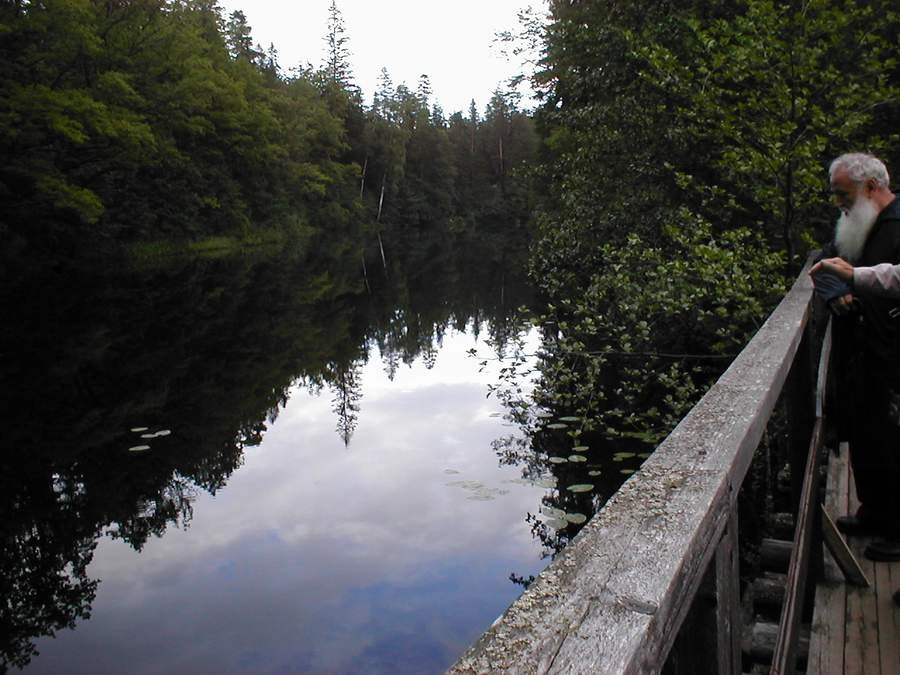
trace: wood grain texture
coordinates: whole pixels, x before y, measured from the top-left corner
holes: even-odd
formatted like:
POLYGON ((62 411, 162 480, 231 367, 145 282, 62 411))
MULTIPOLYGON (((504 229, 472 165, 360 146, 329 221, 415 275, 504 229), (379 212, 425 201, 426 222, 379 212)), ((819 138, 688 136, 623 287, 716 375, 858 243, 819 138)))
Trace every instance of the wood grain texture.
POLYGON ((742 630, 740 604, 740 589, 738 537, 738 511, 733 510, 729 518, 724 535, 716 552, 715 565, 717 632, 716 636, 718 673, 722 675, 738 675, 741 671, 741 650, 740 639, 742 630))
POLYGON ((793 548, 788 571, 784 603, 780 621, 780 629, 773 659, 772 675, 795 672, 796 668, 796 649, 799 638, 807 575, 810 565, 813 530, 819 519, 819 505, 818 490, 819 462, 824 434, 824 420, 820 418, 816 420, 809 447, 805 470, 793 548))
MULTIPOLYGON (((841 569, 830 553, 826 551, 822 579, 817 585, 811 626, 810 649, 807 671, 808 675, 829 675, 835 673, 844 673, 844 650, 847 602, 847 589, 841 569)), ((829 514, 834 517, 847 514, 849 509, 849 463, 846 443, 838 454, 830 453, 822 515, 829 514)))

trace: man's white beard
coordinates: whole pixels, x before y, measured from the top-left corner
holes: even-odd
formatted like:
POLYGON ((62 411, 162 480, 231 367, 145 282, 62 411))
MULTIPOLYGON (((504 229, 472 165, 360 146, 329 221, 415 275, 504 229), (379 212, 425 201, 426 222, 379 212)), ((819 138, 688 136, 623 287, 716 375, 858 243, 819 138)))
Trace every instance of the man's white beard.
POLYGON ((837 222, 835 234, 835 245, 840 256, 853 263, 858 261, 862 253, 869 234, 879 214, 878 207, 874 201, 865 197, 859 197, 848 213, 842 213, 837 222))

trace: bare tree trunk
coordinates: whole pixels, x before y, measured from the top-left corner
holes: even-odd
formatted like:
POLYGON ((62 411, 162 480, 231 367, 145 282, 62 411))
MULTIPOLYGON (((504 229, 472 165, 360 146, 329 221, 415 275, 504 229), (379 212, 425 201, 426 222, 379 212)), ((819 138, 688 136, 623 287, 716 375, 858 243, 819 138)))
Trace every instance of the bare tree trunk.
POLYGON ((380 217, 382 210, 385 189, 386 173, 383 177, 377 215, 376 222, 380 222, 380 217))
POLYGON ((371 294, 371 289, 368 281, 366 264, 365 259, 365 252, 363 249, 362 256, 362 266, 363 268, 365 285, 369 294, 371 294))
POLYGON ((368 159, 368 156, 366 156, 362 170, 360 190, 360 199, 363 198, 368 159))
POLYGON ((384 271, 387 272, 385 255, 382 240, 379 232, 378 231, 377 236, 378 240, 383 264, 384 271))
MULTIPOLYGON (((383 177, 377 215, 376 222, 380 222, 386 182, 386 172, 383 177)), ((377 234, 383 265, 385 272, 387 272, 386 261, 382 240, 379 231, 377 234)))

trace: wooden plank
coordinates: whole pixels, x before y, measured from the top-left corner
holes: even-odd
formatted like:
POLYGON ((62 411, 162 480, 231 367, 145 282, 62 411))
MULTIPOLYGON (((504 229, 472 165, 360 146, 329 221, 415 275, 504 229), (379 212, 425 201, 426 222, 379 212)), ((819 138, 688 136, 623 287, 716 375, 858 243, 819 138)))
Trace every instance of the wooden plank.
POLYGON ((891 567, 900 567, 900 564, 876 563, 875 568, 876 586, 877 590, 876 603, 878 640, 881 673, 900 673, 900 656, 898 656, 898 638, 894 624, 894 604, 892 598, 891 567))
POLYGON ((834 522, 825 510, 823 505, 821 516, 823 539, 835 562, 848 582, 858 586, 867 587, 871 585, 860 565, 836 527, 834 522))
MULTIPOLYGON (((878 642, 876 594, 877 586, 867 588, 847 587, 847 622, 845 648, 845 672, 867 675, 881 672, 878 642)), ((875 564, 863 556, 864 547, 872 540, 867 537, 852 537, 850 541, 851 548, 869 579, 875 579, 875 564)))
POLYGON ((893 594, 900 589, 900 563, 894 563, 888 566, 890 571, 888 593, 888 605, 890 609, 890 619, 884 624, 880 625, 880 634, 892 642, 891 651, 894 657, 881 665, 884 673, 900 672, 900 606, 893 599, 893 594))
POLYGON ((717 653, 718 673, 725 675, 738 675, 741 671, 741 649, 740 640, 742 632, 742 623, 740 603, 740 583, 738 537, 738 516, 737 509, 733 508, 729 517, 725 532, 716 552, 715 562, 717 633, 717 653))
MULTIPOLYGON (((808 675, 829 675, 846 672, 844 664, 844 647, 846 627, 846 604, 847 594, 842 572, 831 555, 826 550, 823 568, 823 578, 817 586, 810 632, 810 651, 807 669, 808 675)), ((850 475, 847 449, 845 444, 838 454, 830 453, 823 509, 823 513, 844 515, 848 512, 850 475)))
POLYGON ((462 656, 449 672, 587 672, 610 673, 653 672, 660 670, 722 536, 744 478, 796 352, 807 318, 813 285, 804 271, 788 294, 726 372, 643 465, 502 617, 462 656))
POLYGON ((817 509, 819 504, 818 493, 819 460, 824 434, 823 421, 820 417, 815 423, 812 436, 810 440, 801 494, 793 552, 788 571, 784 605, 779 623, 780 628, 773 658, 771 673, 777 675, 796 671, 796 649, 799 641, 800 627, 805 596, 806 581, 810 560, 813 531, 818 519, 817 509))

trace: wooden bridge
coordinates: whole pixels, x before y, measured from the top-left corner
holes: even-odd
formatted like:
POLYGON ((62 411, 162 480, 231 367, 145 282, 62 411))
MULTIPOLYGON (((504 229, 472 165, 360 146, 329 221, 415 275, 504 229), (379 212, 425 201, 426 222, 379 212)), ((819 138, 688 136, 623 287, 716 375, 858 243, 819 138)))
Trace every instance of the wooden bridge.
POLYGON ((661 445, 528 589, 452 667, 450 673, 743 673, 900 673, 900 609, 892 603, 891 594, 900 587, 900 564, 873 563, 860 556, 866 541, 853 538, 849 550, 830 521, 855 507, 846 448, 823 449, 825 426, 823 403, 830 347, 825 314, 813 301, 812 285, 804 268, 794 286, 730 367, 661 445), (789 560, 787 574, 773 585, 781 607, 778 623, 757 622, 747 605, 752 593, 740 588, 738 554, 738 494, 779 397, 783 399, 789 421, 794 510, 793 542, 763 542, 776 559, 780 550, 789 560), (822 489, 820 462, 827 462, 827 488, 822 489))

